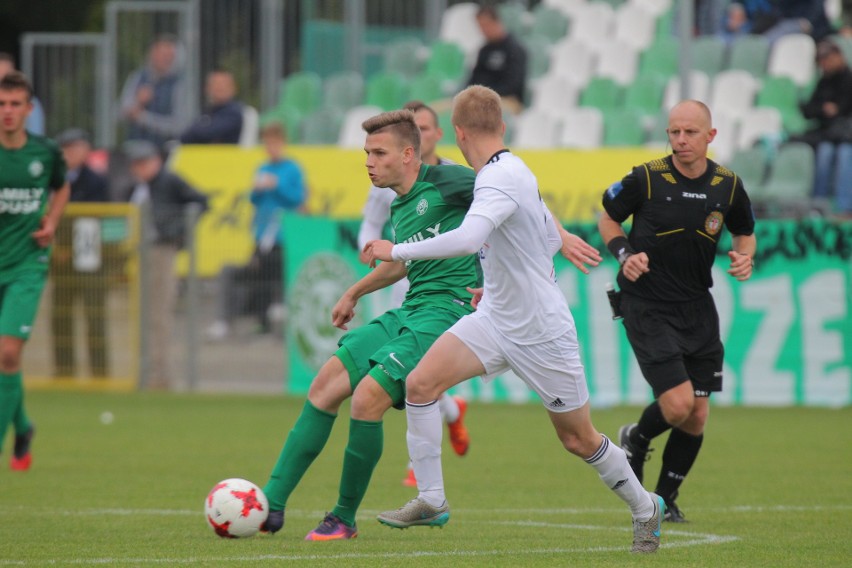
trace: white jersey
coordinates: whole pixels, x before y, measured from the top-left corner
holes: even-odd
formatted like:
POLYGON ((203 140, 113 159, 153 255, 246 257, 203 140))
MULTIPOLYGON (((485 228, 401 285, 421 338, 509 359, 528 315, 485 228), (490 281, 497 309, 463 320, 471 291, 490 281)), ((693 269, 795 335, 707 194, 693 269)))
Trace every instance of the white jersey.
POLYGON ((574 328, 574 322, 565 298, 556 282, 552 253, 548 244, 548 224, 553 222, 540 196, 535 176, 520 158, 506 150, 497 154, 477 173, 473 202, 467 214, 481 216, 491 221, 494 228, 484 244, 480 254, 484 278, 484 294, 476 312, 489 319, 500 333, 517 344, 532 344, 550 341, 574 328))

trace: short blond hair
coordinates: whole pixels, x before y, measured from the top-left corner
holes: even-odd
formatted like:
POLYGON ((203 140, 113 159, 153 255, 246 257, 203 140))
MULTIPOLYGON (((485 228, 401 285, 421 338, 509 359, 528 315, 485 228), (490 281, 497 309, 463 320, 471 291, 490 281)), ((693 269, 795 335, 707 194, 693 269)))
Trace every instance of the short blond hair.
POLYGON ((414 111, 406 110, 395 110, 382 113, 366 120, 362 123, 362 127, 369 135, 381 132, 386 130, 392 133, 398 141, 400 141, 403 147, 408 146, 413 147, 416 155, 420 157, 420 131, 416 123, 414 111))
POLYGON ((479 85, 472 85, 463 90, 454 97, 453 102, 452 124, 468 131, 484 134, 502 135, 503 125, 502 109, 500 96, 492 89, 479 85))

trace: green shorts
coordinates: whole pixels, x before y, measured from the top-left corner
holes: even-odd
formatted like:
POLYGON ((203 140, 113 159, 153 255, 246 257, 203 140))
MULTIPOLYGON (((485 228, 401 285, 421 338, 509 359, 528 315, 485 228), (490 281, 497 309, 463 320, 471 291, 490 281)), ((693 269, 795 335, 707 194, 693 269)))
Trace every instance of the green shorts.
POLYGON ((11 336, 25 340, 29 338, 36 315, 40 299, 47 277, 47 271, 37 269, 32 271, 20 272, 8 279, 0 280, 0 336, 11 336))
POLYGON ((377 381, 390 396, 395 408, 403 409, 405 402, 405 380, 435 340, 461 318, 461 314, 437 308, 412 310, 400 308, 390 310, 361 327, 353 330, 342 337, 339 342, 339 348, 335 354, 343 363, 348 372, 353 391, 364 377, 368 374, 377 381))

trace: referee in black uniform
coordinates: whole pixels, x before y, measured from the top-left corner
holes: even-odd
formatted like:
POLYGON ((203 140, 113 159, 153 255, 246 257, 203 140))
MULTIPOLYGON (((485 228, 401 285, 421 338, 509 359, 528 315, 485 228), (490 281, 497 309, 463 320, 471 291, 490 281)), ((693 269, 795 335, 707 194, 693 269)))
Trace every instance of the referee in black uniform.
POLYGON ((678 489, 698 456, 709 411, 709 395, 722 390, 723 348, 720 338, 718 316, 710 290, 712 283, 711 271, 723 225, 732 233, 733 250, 727 252, 731 262, 728 273, 741 282, 751 277, 756 244, 751 203, 737 174, 707 158, 708 145, 716 134, 708 107, 701 102, 689 100, 677 104, 669 113, 668 135, 673 155, 637 166, 627 176, 607 189, 598 228, 608 248, 621 264, 618 280, 624 327, 644 376, 652 388, 656 400, 645 409, 637 423, 621 427, 618 439, 640 481, 650 441, 672 428, 662 458, 662 467, 655 492, 667 503, 666 521, 685 522, 684 515, 675 504, 678 489), (632 227, 627 237, 620 224, 632 216, 632 227))

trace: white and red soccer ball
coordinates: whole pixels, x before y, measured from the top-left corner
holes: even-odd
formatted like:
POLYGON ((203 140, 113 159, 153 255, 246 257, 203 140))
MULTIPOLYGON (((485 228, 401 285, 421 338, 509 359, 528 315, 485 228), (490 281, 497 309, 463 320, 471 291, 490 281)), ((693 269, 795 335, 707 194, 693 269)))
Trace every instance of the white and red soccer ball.
POLYGON ((224 480, 216 484, 209 493, 205 501, 205 515, 209 524, 217 535, 223 538, 239 538, 252 536, 258 532, 268 516, 268 502, 266 496, 258 486, 247 480, 238 478, 224 480))

